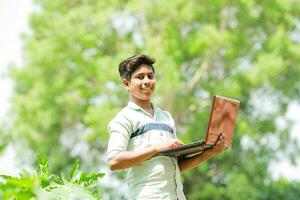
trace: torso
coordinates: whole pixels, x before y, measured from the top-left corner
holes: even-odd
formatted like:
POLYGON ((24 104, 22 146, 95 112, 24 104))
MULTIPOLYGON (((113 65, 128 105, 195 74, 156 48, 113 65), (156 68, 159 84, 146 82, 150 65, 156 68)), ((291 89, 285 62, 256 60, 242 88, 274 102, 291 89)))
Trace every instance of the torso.
MULTIPOLYGON (((173 200, 180 199, 185 199, 182 189, 182 184, 180 180, 180 173, 177 161, 177 159, 163 156, 156 156, 128 170, 128 182, 130 195, 130 199, 166 199, 173 200)), ((154 109, 146 111, 138 108, 136 104, 130 104, 119 113, 119 118, 124 117, 127 124, 131 132, 130 133, 126 151, 133 151, 145 148, 149 146, 158 144, 171 138, 176 138, 175 124, 170 114, 155 107, 150 107, 154 109)))

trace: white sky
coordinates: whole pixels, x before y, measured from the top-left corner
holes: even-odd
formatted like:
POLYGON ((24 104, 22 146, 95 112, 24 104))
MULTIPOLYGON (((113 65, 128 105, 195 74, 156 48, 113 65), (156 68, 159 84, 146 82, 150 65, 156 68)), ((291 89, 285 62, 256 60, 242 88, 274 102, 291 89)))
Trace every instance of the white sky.
MULTIPOLYGON (((0 0, 0 120, 5 119, 5 112, 7 112, 9 105, 12 88, 12 83, 7 77, 6 79, 4 75, 7 70, 8 64, 13 64, 20 65, 22 60, 21 57, 21 48, 22 44, 20 38, 20 33, 28 31, 27 18, 29 14, 33 7, 31 0, 0 0)), ((14 151, 12 146, 10 144, 0 157, 0 174, 18 175, 19 171, 16 160, 18 160, 17 156, 14 151)))
POLYGON ((7 63, 11 62, 19 64, 21 62, 20 49, 21 45, 21 41, 19 36, 21 32, 27 32, 29 29, 27 23, 27 18, 30 12, 33 8, 31 0, 0 0, 0 29, 1 27, 0 36, 0 53, 1 57, 0 62, 1 72, 7 63))
MULTIPOLYGON (((27 32, 29 31, 27 22, 28 16, 33 9, 33 5, 32 0, 0 0, 0 75, 5 74, 8 64, 12 63, 18 65, 22 64, 22 58, 21 51, 22 43, 20 37, 20 33, 27 32)), ((12 84, 10 80, 6 78, 0 77, 0 120, 5 118, 5 112, 8 110, 12 88, 12 84)), ((11 146, 9 146, 0 157, 0 163, 6 163, 6 165, 0 164, 0 173, 14 175, 18 175, 18 170, 13 161, 18 159, 11 146)), ((291 166, 285 161, 271 167, 270 170, 274 172, 276 177, 284 176, 290 179, 296 179, 300 180, 300 167, 291 166)), ((289 110, 288 118, 300 121, 300 106, 293 103, 289 110)), ((293 129, 292 134, 299 139, 300 124, 299 122, 293 129)))
MULTIPOLYGON (((7 69, 7 64, 11 63, 19 65, 21 64, 21 47, 20 32, 28 32, 27 23, 27 18, 29 14, 32 9, 32 4, 31 0, 0 0, 0 75, 3 76, 7 69)), ((9 98, 11 94, 11 89, 12 85, 8 78, 1 78, 0 87, 1 94, 0 97, 0 119, 4 117, 4 114, 7 109, 9 105, 9 98)))

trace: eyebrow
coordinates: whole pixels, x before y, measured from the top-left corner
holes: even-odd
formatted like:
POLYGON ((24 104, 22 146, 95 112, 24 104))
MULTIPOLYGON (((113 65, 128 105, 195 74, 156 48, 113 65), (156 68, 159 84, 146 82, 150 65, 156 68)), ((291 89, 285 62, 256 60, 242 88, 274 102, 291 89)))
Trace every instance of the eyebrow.
POLYGON ((134 76, 145 75, 151 75, 156 74, 154 72, 151 72, 147 73, 139 73, 134 76))

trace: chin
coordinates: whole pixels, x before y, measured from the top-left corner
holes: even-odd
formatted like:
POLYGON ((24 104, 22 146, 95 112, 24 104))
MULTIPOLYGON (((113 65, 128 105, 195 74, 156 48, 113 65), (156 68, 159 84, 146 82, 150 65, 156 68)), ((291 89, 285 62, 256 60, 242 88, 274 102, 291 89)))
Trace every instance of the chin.
POLYGON ((151 96, 149 97, 144 97, 140 98, 141 100, 146 101, 150 101, 151 100, 151 96))
POLYGON ((151 98, 141 98, 142 101, 151 101, 151 98))

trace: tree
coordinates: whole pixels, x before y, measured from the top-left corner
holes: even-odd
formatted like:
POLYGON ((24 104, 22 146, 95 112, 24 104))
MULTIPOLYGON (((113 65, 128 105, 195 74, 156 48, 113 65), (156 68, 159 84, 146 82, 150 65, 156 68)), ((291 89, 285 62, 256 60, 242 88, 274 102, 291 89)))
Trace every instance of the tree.
MULTIPOLYGON (((119 61, 135 53, 147 52, 157 59, 156 67, 159 79, 155 102, 171 112, 176 121, 178 135, 185 143, 199 138, 199 132, 205 132, 211 98, 215 94, 223 95, 240 99, 241 105, 232 149, 209 161, 184 175, 184 186, 189 199, 211 199, 211 194, 217 199, 235 199, 244 195, 252 199, 271 199, 280 195, 276 190, 269 192, 274 182, 268 170, 269 161, 280 159, 275 152, 282 152, 294 162, 299 150, 299 144, 291 139, 289 131, 291 123, 282 117, 287 125, 281 128, 275 123, 279 116, 284 116, 291 101, 298 101, 300 92, 300 83, 298 78, 300 74, 299 14, 300 8, 299 0, 279 1, 200 1, 196 0, 156 1, 114 1, 110 2, 89 0, 81 1, 40 1, 36 2, 39 8, 31 17, 32 34, 26 36, 25 57, 26 65, 13 69, 11 75, 15 82, 13 128, 9 130, 18 136, 25 138, 35 151, 46 153, 56 164, 57 170, 70 163, 74 156, 78 156, 82 153, 74 150, 80 144, 84 146, 90 156, 83 155, 86 165, 96 168, 99 161, 98 153, 105 151, 107 136, 106 125, 118 110, 127 103, 127 95, 121 86, 117 71, 119 61)), ((295 183, 287 183, 284 187, 289 188, 295 183)), ((294 189, 289 190, 297 195, 294 189)))

